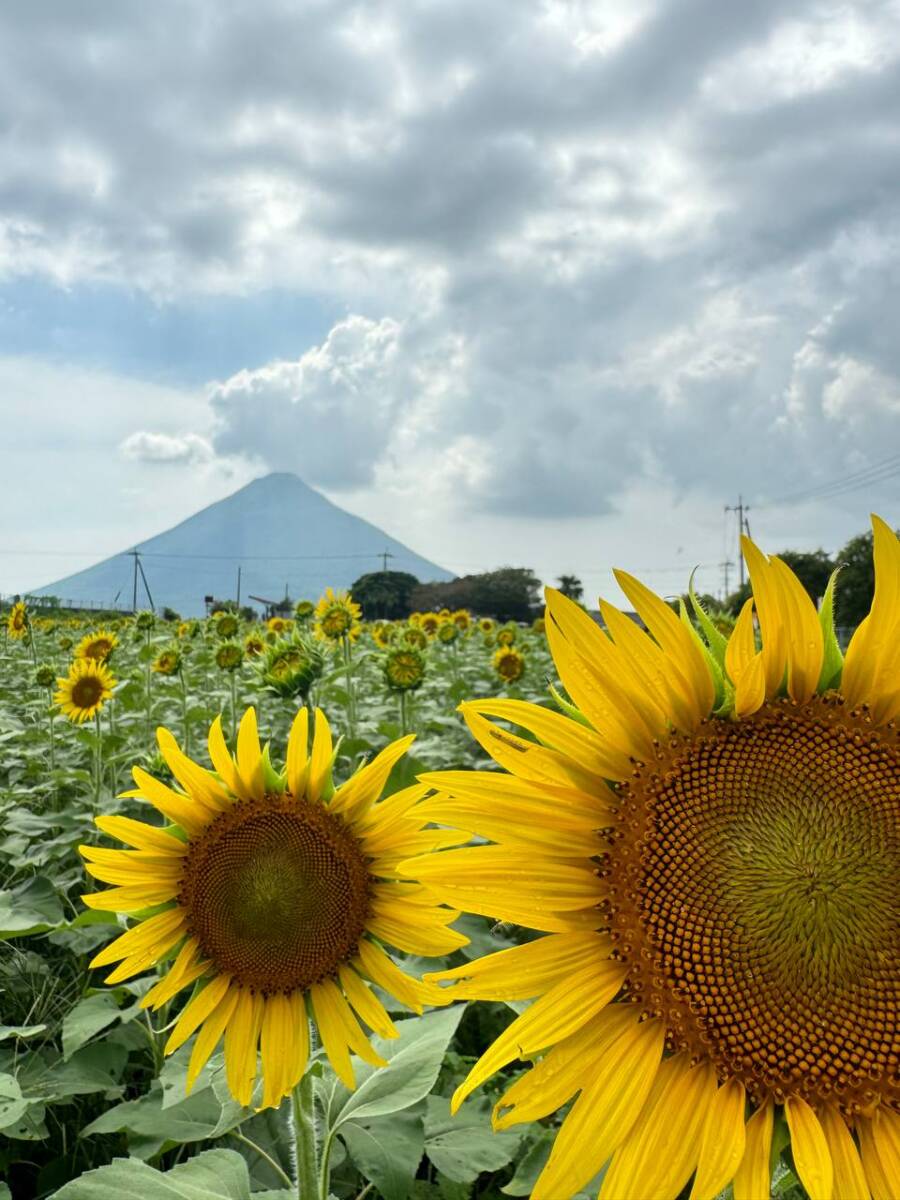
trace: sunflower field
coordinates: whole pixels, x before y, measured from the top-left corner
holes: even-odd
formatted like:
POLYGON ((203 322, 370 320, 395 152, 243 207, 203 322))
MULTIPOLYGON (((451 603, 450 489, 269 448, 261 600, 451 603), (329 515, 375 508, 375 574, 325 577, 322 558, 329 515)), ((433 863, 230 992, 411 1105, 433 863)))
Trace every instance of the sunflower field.
POLYGON ((165 621, 150 611, 98 620, 32 612, 22 603, 3 613, 0 697, 0 1198, 190 1200, 488 1200, 533 1196, 535 1200, 896 1200, 900 1193, 900 541, 875 519, 876 590, 871 614, 843 649, 833 633, 834 578, 818 610, 787 566, 745 541, 754 594, 724 633, 696 601, 677 611, 623 571, 617 577, 634 613, 601 602, 600 620, 550 588, 546 614, 527 627, 446 611, 366 624, 349 594, 332 592, 263 623, 223 611, 202 620, 165 621))

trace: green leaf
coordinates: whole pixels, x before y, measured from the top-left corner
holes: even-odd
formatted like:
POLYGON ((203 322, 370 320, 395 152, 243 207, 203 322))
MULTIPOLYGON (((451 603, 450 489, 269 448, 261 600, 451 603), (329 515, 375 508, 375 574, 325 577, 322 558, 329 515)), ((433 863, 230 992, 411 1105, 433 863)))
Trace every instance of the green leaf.
POLYGON ((22 1040, 27 1040, 46 1030, 48 1028, 46 1024, 39 1024, 28 1026, 12 1026, 0 1025, 0 1041, 15 1038, 22 1040))
POLYGON ((11 1074, 1 1074, 0 1079, 0 1130, 18 1123, 25 1113, 29 1105, 29 1100, 23 1096, 19 1083, 11 1074))
POLYGON ((97 1033, 115 1023, 119 1019, 120 1013, 114 994, 104 991, 81 1000, 63 1017, 62 1028, 62 1042, 63 1060, 66 1061, 97 1033))
POLYGON ((831 574, 819 612, 819 618, 824 638, 824 657, 817 690, 821 692, 839 685, 843 667, 843 658, 836 634, 834 622, 834 598, 835 586, 840 567, 831 574))
POLYGON ((556 1135, 556 1130, 540 1128, 538 1134, 527 1146, 524 1153, 518 1163, 512 1179, 500 1189, 505 1195, 517 1197, 530 1195, 538 1178, 546 1163, 556 1135))
POLYGON ((35 876, 16 888, 0 891, 0 938, 7 939, 43 932, 60 926, 64 919, 62 905, 56 890, 49 880, 41 876, 35 876))
POLYGON ((131 1149, 142 1157, 151 1157, 165 1142, 186 1143, 216 1138, 233 1128, 247 1118, 247 1110, 225 1094, 220 1095, 216 1088, 207 1088, 170 1107, 162 1108, 162 1089, 155 1083, 149 1093, 136 1100, 120 1103, 93 1121, 82 1130, 82 1136, 121 1132, 137 1135, 141 1141, 131 1149))
POLYGON ((455 1118, 450 1115, 448 1098, 440 1096, 428 1096, 425 1123, 425 1152, 438 1171, 460 1184, 474 1182, 482 1172, 499 1170, 511 1162, 524 1135, 522 1130, 493 1132, 490 1121, 490 1104, 477 1104, 466 1106, 455 1118))
POLYGON ((354 1164, 363 1176, 375 1186, 384 1200, 406 1200, 424 1152, 424 1130, 421 1116, 405 1112, 363 1124, 349 1121, 341 1126, 340 1135, 354 1164))
POLYGON ((349 1119, 357 1121, 402 1111, 425 1097, 431 1090, 439 1074, 445 1052, 460 1020, 465 1006, 456 1006, 397 1023, 399 1036, 396 1040, 373 1039, 377 1051, 388 1060, 388 1067, 374 1069, 361 1066, 359 1070, 361 1081, 355 1092, 349 1093, 343 1088, 346 1099, 332 1120, 332 1127, 336 1129, 349 1119))
POLYGON ((250 1200, 250 1183, 246 1163, 240 1154, 230 1150, 209 1150, 167 1172, 158 1171, 137 1159, 115 1159, 111 1164, 101 1167, 67 1183, 52 1196, 51 1200, 121 1200, 125 1197, 139 1197, 143 1200, 250 1200))

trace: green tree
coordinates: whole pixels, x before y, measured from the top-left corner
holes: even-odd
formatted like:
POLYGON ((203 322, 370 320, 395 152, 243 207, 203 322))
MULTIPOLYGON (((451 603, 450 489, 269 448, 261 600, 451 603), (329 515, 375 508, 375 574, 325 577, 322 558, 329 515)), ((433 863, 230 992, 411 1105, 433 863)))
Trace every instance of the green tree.
POLYGON ((580 579, 574 575, 563 574, 556 579, 559 586, 559 590, 564 596, 577 602, 581 602, 584 592, 584 588, 580 579))
POLYGON ((800 580, 807 592, 816 604, 823 598, 830 577, 837 563, 821 548, 811 552, 784 550, 779 556, 800 580))
POLYGON ((353 598, 361 607, 365 619, 400 619, 406 617, 412 610, 410 599, 419 582, 417 578, 409 573, 397 571, 383 571, 364 574, 353 583, 350 590, 353 598))
POLYGON ((855 627, 866 617, 871 606, 874 590, 873 536, 870 532, 853 537, 837 555, 837 562, 842 568, 837 582, 835 603, 836 623, 841 626, 855 627))
POLYGON ((432 611, 445 607, 451 609, 466 608, 480 616, 489 616, 501 621, 529 621, 540 607, 540 581, 529 568, 506 567, 492 572, 463 576, 448 582, 420 584, 415 590, 411 598, 413 610, 432 611))

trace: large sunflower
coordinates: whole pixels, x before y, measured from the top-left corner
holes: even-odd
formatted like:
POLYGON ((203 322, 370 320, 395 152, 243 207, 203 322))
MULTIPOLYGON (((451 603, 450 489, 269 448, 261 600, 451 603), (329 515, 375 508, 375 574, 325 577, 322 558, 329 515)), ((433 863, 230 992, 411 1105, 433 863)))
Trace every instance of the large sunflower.
POLYGON ((26 637, 28 632, 29 620, 26 604, 22 601, 18 601, 13 604, 7 619, 7 628, 8 636, 14 640, 20 640, 26 637))
POLYGON ((362 628, 361 621, 362 610, 348 591, 336 592, 329 586, 319 600, 315 610, 315 633, 320 639, 337 643, 344 639, 355 640, 359 637, 362 628))
POLYGON ((496 1128, 544 1117, 573 1099, 532 1200, 562 1200, 581 1188, 607 1163, 600 1200, 674 1200, 693 1176, 691 1200, 710 1200, 732 1180, 735 1200, 768 1198, 773 1127, 783 1111, 797 1173, 812 1200, 895 1200, 900 1194, 900 779, 900 544, 890 528, 874 517, 875 594, 871 614, 855 633, 843 662, 832 630, 830 586, 820 615, 787 565, 744 543, 754 590, 727 642, 698 609, 705 645, 692 626, 629 574, 616 576, 648 632, 610 605, 600 604, 607 632, 558 592, 548 590, 547 633, 571 718, 528 703, 495 699, 462 706, 473 736, 509 774, 446 772, 422 777, 437 791, 416 813, 495 842, 401 864, 450 904, 529 927, 546 936, 425 979, 449 982, 446 999, 535 1000, 482 1055, 454 1097, 454 1107, 497 1070, 519 1058, 536 1061, 496 1103, 496 1128), (487 717, 520 726, 538 741, 518 737, 487 717))
POLYGON ((107 661, 113 651, 119 645, 119 640, 115 633, 105 629, 101 629, 86 635, 77 645, 74 652, 75 657, 81 659, 90 659, 101 662, 107 661))
POLYGON ((135 766, 136 789, 126 795, 144 797, 172 824, 165 829, 121 816, 97 817, 98 827, 134 850, 81 847, 90 874, 114 887, 83 898, 92 909, 143 915, 143 919, 99 953, 90 965, 120 964, 106 979, 112 984, 172 960, 141 1003, 157 1009, 190 984, 201 984, 176 1021, 165 1050, 170 1054, 197 1032, 187 1075, 188 1089, 224 1034, 227 1085, 242 1105, 251 1101, 260 1050, 263 1079, 262 1107, 277 1105, 303 1075, 309 1048, 307 1003, 335 1072, 349 1088, 355 1086, 350 1051, 374 1065, 382 1065, 359 1021, 383 1037, 392 1037, 395 1028, 367 979, 418 1012, 437 990, 405 975, 380 945, 382 941, 416 955, 444 955, 468 940, 447 927, 459 913, 434 903, 419 886, 396 877, 398 859, 465 840, 453 832, 425 829, 414 810, 426 789, 416 785, 377 802, 390 772, 413 739, 396 740, 336 791, 331 778, 334 751, 328 722, 318 709, 309 750, 307 709, 300 710, 290 731, 285 772, 276 773, 259 741, 255 711, 251 707, 241 720, 235 757, 228 751, 219 718, 212 724, 208 743, 214 774, 185 757, 168 730, 158 730, 159 747, 181 790, 172 789, 135 766))
POLYGON ((104 703, 111 698, 116 681, 109 669, 104 663, 92 658, 78 658, 73 660, 68 675, 57 679, 58 689, 53 698, 67 718, 77 724, 81 724, 95 716, 102 708, 104 703))

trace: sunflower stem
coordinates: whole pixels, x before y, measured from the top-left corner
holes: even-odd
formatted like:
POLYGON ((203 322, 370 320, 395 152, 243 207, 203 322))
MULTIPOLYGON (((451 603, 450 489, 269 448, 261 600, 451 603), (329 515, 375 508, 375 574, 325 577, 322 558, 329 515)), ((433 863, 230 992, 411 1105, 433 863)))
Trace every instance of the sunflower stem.
MULTIPOLYGON (((294 1127, 298 1200, 316 1200, 319 1186, 317 1164, 313 1077, 308 1070, 292 1092, 292 1111, 294 1127)), ((324 1193, 327 1199, 328 1175, 328 1161, 326 1153, 323 1157, 322 1171, 326 1189, 324 1193)))
MULTIPOLYGON (((53 693, 52 688, 47 688, 48 700, 49 747, 50 766, 51 776, 55 774, 55 733, 54 729, 55 713, 55 706, 53 702, 53 693)), ((54 799, 56 795, 56 784, 54 779, 53 788, 54 799)))
POLYGON ((96 746, 94 780, 94 791, 95 807, 99 807, 101 788, 102 758, 102 727, 99 708, 95 714, 96 746))
POLYGON ((351 739, 355 739, 355 707, 353 689, 353 682, 350 640, 345 634, 342 640, 342 644, 348 700, 347 705, 348 726, 351 739))
POLYGON ((402 689, 399 693, 400 727, 401 727, 401 736, 405 736, 408 731, 407 693, 402 689))
POLYGON ((181 688, 181 700, 183 732, 183 746, 185 754, 190 754, 189 741, 189 734, 187 712, 187 693, 186 682, 183 667, 179 667, 179 676, 181 688))
MULTIPOLYGON (((152 684, 151 659, 148 652, 145 672, 146 676, 146 736, 149 743, 151 733, 152 719, 151 706, 152 708, 152 684)), ((151 633, 149 629, 146 632, 146 646, 149 653, 151 638, 151 633)))

